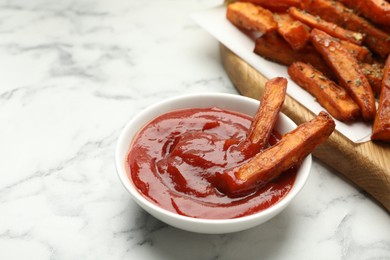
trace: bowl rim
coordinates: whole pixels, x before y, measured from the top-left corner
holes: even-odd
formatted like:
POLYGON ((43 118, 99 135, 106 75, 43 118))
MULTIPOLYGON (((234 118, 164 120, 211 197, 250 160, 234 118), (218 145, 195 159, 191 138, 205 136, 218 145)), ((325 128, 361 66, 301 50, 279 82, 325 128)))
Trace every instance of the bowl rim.
MULTIPOLYGON (((127 140, 127 134, 129 130, 135 123, 143 118, 151 111, 156 109, 163 105, 169 104, 173 102, 183 102, 188 99, 205 98, 212 98, 235 99, 241 102, 249 102, 254 103, 258 106, 260 101, 252 98, 236 94, 222 93, 196 93, 190 94, 180 95, 162 100, 145 108, 128 121, 122 130, 117 141, 115 149, 115 162, 117 174, 122 184, 130 194, 137 204, 146 210, 144 206, 146 206, 154 211, 182 221, 200 224, 225 225, 235 224, 243 222, 252 221, 269 215, 274 212, 279 212, 291 202, 302 189, 307 181, 310 172, 312 161, 311 153, 302 161, 296 178, 292 188, 280 201, 268 208, 256 213, 236 218, 226 219, 214 219, 196 218, 178 214, 165 209, 155 204, 143 196, 136 188, 127 173, 125 168, 126 158, 134 137, 144 125, 139 126, 135 133, 131 136, 131 140, 127 140), (124 145, 128 148, 123 158, 122 151, 124 145), (301 172, 301 168, 306 170, 301 172)), ((289 117, 280 112, 279 117, 287 123, 297 126, 289 117)), ((169 109, 170 111, 182 109, 186 107, 169 109)), ((188 106, 188 108, 203 107, 201 105, 197 106, 188 106)), ((163 111, 159 114, 167 113, 169 111, 163 111)), ((150 118, 145 121, 148 122, 154 118, 150 118)), ((225 108, 228 110, 234 111, 234 109, 225 108)))

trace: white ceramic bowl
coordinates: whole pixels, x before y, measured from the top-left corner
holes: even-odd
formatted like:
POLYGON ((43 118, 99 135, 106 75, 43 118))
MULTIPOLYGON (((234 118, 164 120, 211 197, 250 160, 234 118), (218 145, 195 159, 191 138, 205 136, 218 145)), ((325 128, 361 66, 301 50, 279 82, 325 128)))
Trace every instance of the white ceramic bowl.
MULTIPOLYGON (((248 216, 232 219, 224 219, 220 220, 208 219, 198 219, 179 215, 159 207, 143 197, 134 186, 127 173, 125 167, 126 158, 133 138, 137 133, 139 129, 156 117, 169 111, 186 108, 205 107, 217 107, 239 112, 253 116, 256 112, 259 105, 259 101, 249 98, 237 95, 216 93, 209 93, 205 94, 194 94, 172 98, 158 103, 149 107, 130 120, 123 130, 117 142, 115 157, 117 172, 121 181, 136 203, 156 218, 172 226, 185 230, 200 233, 217 234, 235 232, 251 228, 267 221, 279 213, 287 206, 303 187, 309 175, 312 160, 310 155, 304 159, 301 166, 298 171, 296 179, 292 189, 280 202, 260 212, 248 216)), ((281 112, 276 127, 276 129, 282 134, 295 128, 296 124, 281 112)))

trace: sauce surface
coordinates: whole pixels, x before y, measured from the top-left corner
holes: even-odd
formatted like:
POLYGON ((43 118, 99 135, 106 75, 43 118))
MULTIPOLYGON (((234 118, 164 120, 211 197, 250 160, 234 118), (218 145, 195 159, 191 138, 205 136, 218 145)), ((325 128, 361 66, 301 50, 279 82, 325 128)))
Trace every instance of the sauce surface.
MULTIPOLYGON (((218 191, 214 186, 216 173, 234 167, 238 167, 259 151, 249 151, 249 154, 240 153, 237 147, 246 139, 246 135, 251 123, 251 117, 241 114, 217 108, 191 108, 168 113, 154 119, 141 130, 134 139, 127 158, 127 165, 130 177, 136 187, 142 195, 160 207, 179 214, 196 218, 213 219, 225 219, 241 217, 261 211, 280 201, 291 189, 296 177, 296 169, 291 169, 287 171, 261 189, 242 197, 232 198, 218 191)), ((273 145, 281 137, 274 132, 271 136, 269 143, 273 145)))

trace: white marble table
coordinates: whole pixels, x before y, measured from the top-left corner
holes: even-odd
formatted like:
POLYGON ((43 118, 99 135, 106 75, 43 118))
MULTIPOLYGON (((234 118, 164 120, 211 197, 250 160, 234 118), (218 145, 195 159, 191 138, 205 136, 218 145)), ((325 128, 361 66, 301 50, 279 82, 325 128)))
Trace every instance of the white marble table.
POLYGON ((0 1, 0 254, 0 259, 325 259, 390 259, 390 215, 364 193, 318 161, 314 161, 309 181, 292 205, 274 219, 251 230, 225 235, 201 235, 178 230, 158 221, 139 208, 130 198, 118 180, 114 164, 114 151, 116 140, 122 128, 131 117, 147 106, 163 99, 185 93, 210 92, 237 93, 221 66, 217 42, 190 19, 190 14, 222 2, 204 0, 192 1, 170 0, 153 1, 115 0, 50 1, 46 0, 14 1, 0 1))

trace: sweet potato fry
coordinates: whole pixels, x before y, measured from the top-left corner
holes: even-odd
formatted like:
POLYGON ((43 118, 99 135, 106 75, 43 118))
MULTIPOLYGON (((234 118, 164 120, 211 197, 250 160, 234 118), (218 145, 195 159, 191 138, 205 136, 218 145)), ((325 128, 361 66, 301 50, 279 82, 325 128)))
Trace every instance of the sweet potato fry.
POLYGON ((390 142, 390 56, 389 56, 386 63, 384 70, 384 75, 382 83, 382 87, 379 101, 379 105, 377 113, 374 121, 372 134, 371 139, 374 140, 379 140, 383 141, 390 142))
POLYGON ((299 0, 276 0, 278 1, 272 0, 243 0, 243 2, 250 2, 261 6, 274 12, 282 12, 286 11, 289 7, 293 6, 297 7, 301 7, 301 1, 299 0))
POLYGON ((227 8, 227 19, 232 23, 238 27, 241 28, 252 31, 257 31, 263 33, 277 30, 277 24, 274 20, 273 15, 270 11, 261 7, 248 2, 249 3, 239 2, 234 2, 236 3, 229 4, 227 8))
POLYGON ((347 49, 349 53, 359 61, 361 62, 365 62, 369 63, 372 62, 372 57, 371 53, 366 47, 352 43, 348 41, 341 40, 340 43, 343 47, 347 49))
POLYGON ((356 11, 372 21, 379 24, 388 25, 390 24, 390 3, 389 3, 385 0, 338 0, 343 3, 350 8, 354 9, 356 11))
POLYGON ((270 135, 273 130, 276 123, 277 119, 285 98, 287 85, 287 80, 284 78, 279 77, 268 80, 265 85, 265 89, 260 104, 259 108, 248 132, 247 138, 244 147, 249 146, 251 147, 251 149, 245 149, 248 150, 256 151, 256 153, 266 147, 268 143, 270 135))
POLYGON ((310 28, 304 24, 297 20, 293 18, 287 13, 275 13, 274 16, 275 20, 278 24, 278 31, 281 36, 289 43, 293 50, 300 50, 309 42, 310 38, 310 28))
POLYGON ((339 84, 346 89, 349 94, 359 106, 361 110, 363 120, 370 121, 374 119, 376 110, 374 95, 368 81, 361 70, 357 61, 339 42, 339 41, 322 31, 315 29, 311 30, 311 41, 315 47, 322 55, 325 60, 333 70, 339 80, 339 84))
POLYGON ((250 193, 264 185, 278 176, 284 171, 292 167, 299 165, 301 161, 319 145, 325 141, 331 134, 335 127, 335 123, 331 117, 325 112, 321 112, 317 117, 310 121, 300 125, 294 130, 284 135, 280 141, 274 145, 259 153, 247 162, 237 168, 225 171, 216 175, 217 180, 216 185, 221 192, 233 197, 250 193))
POLYGON ((296 61, 301 61, 307 63, 309 63, 322 72, 328 77, 332 79, 335 78, 333 73, 322 58, 320 54, 316 51, 314 47, 310 45, 306 45, 304 48, 299 51, 294 51, 291 47, 281 36, 276 33, 268 33, 263 35, 259 38, 256 41, 254 52, 259 55, 269 60, 274 61, 281 64, 289 66, 296 61))
POLYGON ((293 81, 294 81, 300 86, 314 96, 321 105, 335 118, 341 121, 351 121, 357 119, 360 115, 360 109, 359 107, 346 92, 345 90, 332 81, 327 78, 320 72, 311 66, 311 65, 300 62, 295 62, 289 67, 288 72, 293 81))
POLYGON ((381 91, 381 86, 383 78, 383 69, 381 65, 377 63, 370 64, 368 63, 361 63, 360 66, 370 85, 372 89, 375 96, 379 96, 379 95, 381 91))
POLYGON ((314 15, 317 15, 323 19, 335 23, 344 28, 355 31, 365 34, 363 42, 369 49, 383 57, 387 57, 390 52, 390 34, 387 33, 377 28, 365 19, 359 16, 339 2, 326 0, 304 0, 303 5, 305 10, 314 15))
POLYGON ((294 7, 288 8, 288 13, 296 19, 310 26, 310 27, 319 29, 326 32, 330 35, 343 40, 349 41, 356 44, 361 45, 364 35, 358 32, 350 31, 342 28, 333 23, 328 22, 324 20, 317 16, 314 16, 304 11, 298 9, 294 7))

